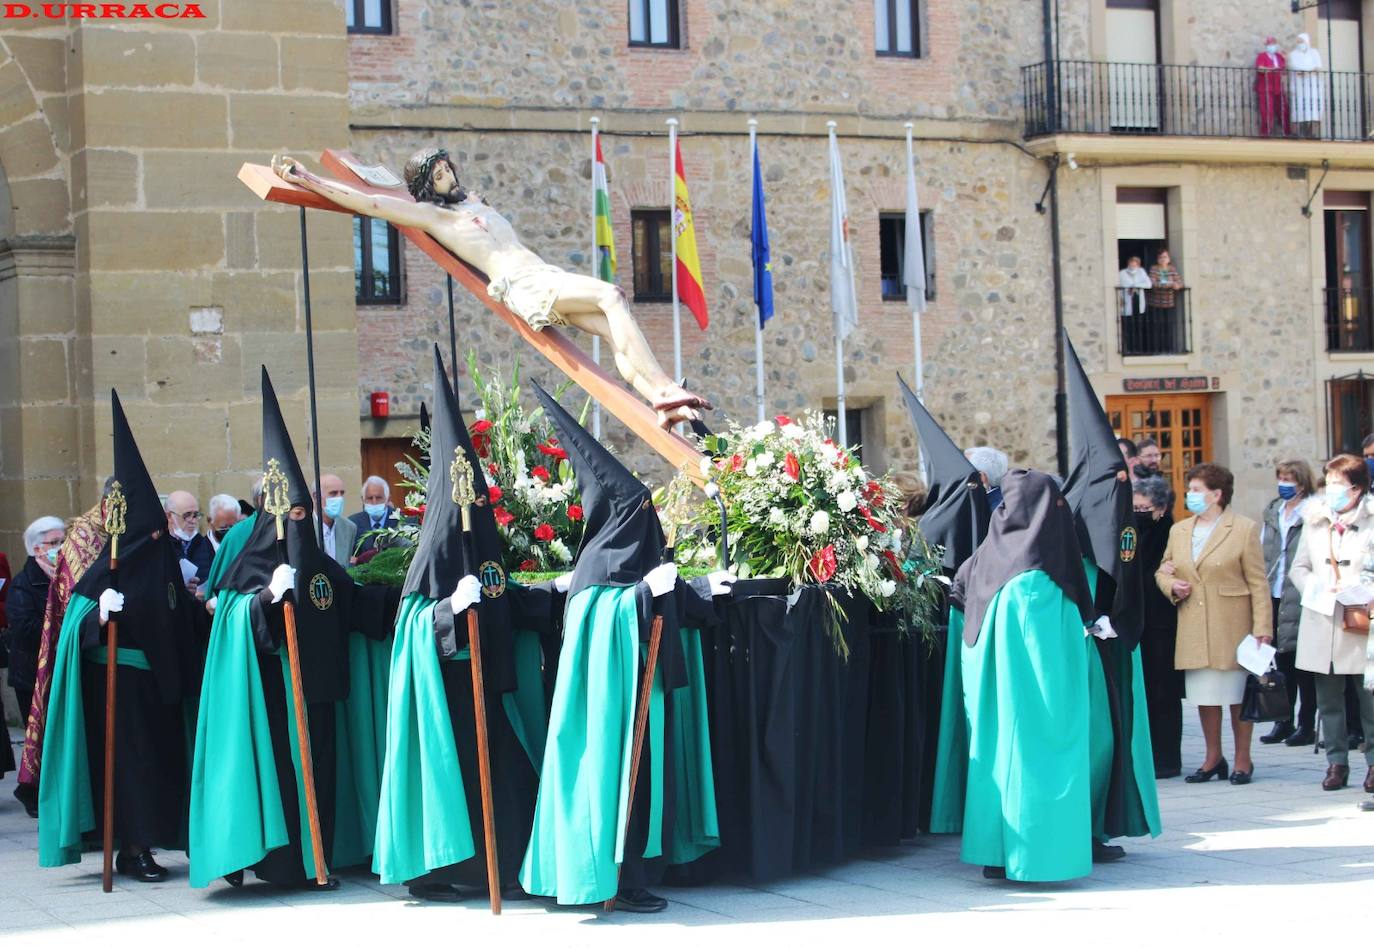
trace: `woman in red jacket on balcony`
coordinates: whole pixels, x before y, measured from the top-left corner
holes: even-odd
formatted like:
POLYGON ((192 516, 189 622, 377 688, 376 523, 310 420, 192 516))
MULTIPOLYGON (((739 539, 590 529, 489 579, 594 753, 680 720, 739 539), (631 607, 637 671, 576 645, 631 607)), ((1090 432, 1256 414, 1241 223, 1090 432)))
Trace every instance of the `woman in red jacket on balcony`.
POLYGON ((1258 54, 1255 61, 1256 73, 1254 85, 1258 97, 1259 133, 1261 137, 1268 137, 1281 125, 1281 134, 1287 136, 1290 131, 1289 117, 1283 82, 1287 63, 1275 37, 1270 36, 1266 40, 1265 49, 1258 54))

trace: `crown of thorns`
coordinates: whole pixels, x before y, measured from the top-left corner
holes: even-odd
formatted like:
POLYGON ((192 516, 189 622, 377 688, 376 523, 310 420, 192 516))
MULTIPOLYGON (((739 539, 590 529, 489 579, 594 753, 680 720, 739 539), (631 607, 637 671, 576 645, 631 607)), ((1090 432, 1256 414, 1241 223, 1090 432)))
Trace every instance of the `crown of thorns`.
POLYGON ((431 178, 435 164, 441 160, 452 163, 447 151, 442 148, 425 148, 414 153, 405 164, 403 174, 408 190, 418 201, 422 194, 432 187, 431 178))

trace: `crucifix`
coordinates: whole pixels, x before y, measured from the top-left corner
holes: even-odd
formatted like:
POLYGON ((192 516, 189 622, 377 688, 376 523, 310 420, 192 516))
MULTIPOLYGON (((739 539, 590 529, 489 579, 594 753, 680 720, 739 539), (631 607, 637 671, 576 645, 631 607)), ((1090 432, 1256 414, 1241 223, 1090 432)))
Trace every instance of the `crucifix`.
POLYGON ((415 154, 405 168, 409 193, 396 187, 401 181, 384 169, 370 169, 347 152, 326 150, 320 163, 338 178, 328 179, 311 174, 291 158, 274 158, 274 167, 245 163, 237 176, 260 197, 274 202, 386 219, 558 368, 579 385, 678 470, 700 479, 700 453, 686 440, 667 429, 677 421, 696 420, 711 404, 672 381, 655 360, 617 287, 546 264, 520 243, 508 221, 490 207, 459 189, 453 163, 441 149, 427 149, 415 154), (649 404, 633 397, 555 327, 569 324, 606 338, 614 349, 619 372, 649 404))

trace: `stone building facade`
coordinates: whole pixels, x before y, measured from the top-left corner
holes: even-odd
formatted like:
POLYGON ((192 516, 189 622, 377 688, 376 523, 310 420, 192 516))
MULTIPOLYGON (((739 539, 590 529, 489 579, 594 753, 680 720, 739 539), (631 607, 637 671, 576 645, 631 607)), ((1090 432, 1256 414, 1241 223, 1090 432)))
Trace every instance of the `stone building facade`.
MULTIPOLYGON (((1002 446, 1019 465, 1055 465, 1055 263, 1046 182, 1057 181, 1063 320, 1107 405, 1131 413, 1122 399, 1148 379, 1205 379, 1206 455, 1238 470, 1240 508, 1253 512, 1272 489, 1271 464, 1281 456, 1325 457, 1331 442, 1328 379, 1371 370, 1369 351, 1330 351, 1324 325, 1328 277, 1324 194, 1374 192, 1374 143, 1258 138, 1239 125, 1200 138, 1171 112, 1153 128, 1076 128, 1061 111, 1029 135, 1027 107, 1044 104, 1022 69, 1047 59, 1043 9, 1059 10, 1049 38, 1050 60, 1108 62, 1120 47, 1115 0, 917 0, 918 57, 875 56, 873 0, 677 0, 681 49, 631 47, 626 2, 475 4, 444 0, 386 0, 389 34, 349 32, 342 0, 206 0, 203 18, 170 21, 36 20, 0 24, 0 365, 0 548, 15 556, 23 524, 43 513, 73 514, 89 504, 109 464, 108 389, 117 386, 160 488, 245 494, 258 459, 257 364, 268 364, 307 451, 302 293, 296 212, 260 203, 234 179, 239 164, 288 149, 311 163, 324 147, 343 147, 396 169, 414 149, 438 141, 456 156, 462 181, 485 195, 547 261, 575 270, 590 266, 590 117, 601 118, 623 288, 632 291, 631 211, 668 206, 667 118, 678 118, 712 323, 705 334, 684 318, 684 373, 732 418, 754 417, 747 118, 759 119, 778 313, 765 332, 769 413, 833 406, 835 393, 828 273, 827 120, 838 122, 858 268, 859 328, 846 346, 849 407, 862 409, 866 460, 880 467, 911 467, 915 441, 895 395, 894 372, 912 375, 912 326, 905 303, 881 299, 879 214, 905 208, 904 122, 914 122, 921 206, 933 214, 934 297, 923 321, 927 402, 960 442, 1002 446), (1124 355, 1116 291, 1122 194, 1162 192, 1168 241, 1188 285, 1193 329, 1187 352, 1124 355), (1316 187, 1312 217, 1300 212, 1316 187)), ((447 337, 443 276, 430 259, 406 245, 400 305, 356 305, 347 218, 312 212, 309 221, 323 465, 357 484, 369 444, 405 436, 426 396, 428 346, 447 337), (368 418, 368 394, 389 392, 391 418, 368 418)), ((1271 32, 1288 48, 1301 28, 1325 51, 1324 21, 1281 0, 1159 0, 1154 4, 1156 60, 1163 70, 1226 67, 1243 89, 1259 43, 1271 32)), ((490 367, 521 364, 537 380, 556 380, 483 306, 458 291, 459 346, 490 367)), ((660 359, 671 364, 670 306, 648 302, 635 308, 660 359)), ((637 469, 659 479, 665 471, 610 420, 607 431, 637 469)), ((1374 24, 1374 0, 1361 0, 1359 30, 1374 24)))

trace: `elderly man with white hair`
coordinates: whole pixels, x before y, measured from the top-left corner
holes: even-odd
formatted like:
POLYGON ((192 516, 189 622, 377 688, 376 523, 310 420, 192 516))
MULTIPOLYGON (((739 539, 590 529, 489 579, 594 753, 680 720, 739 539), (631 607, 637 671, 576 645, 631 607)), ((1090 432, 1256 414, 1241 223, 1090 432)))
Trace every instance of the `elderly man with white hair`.
POLYGON ((357 528, 358 543, 354 552, 361 562, 370 557, 377 549, 377 537, 372 533, 378 530, 394 528, 398 523, 395 507, 390 504, 390 485, 381 477, 373 475, 364 480, 362 492, 364 510, 348 518, 357 528))
POLYGON ((24 531, 23 540, 28 557, 23 567, 10 584, 6 605, 8 627, 4 634, 9 656, 8 684, 17 692, 22 724, 26 724, 32 702, 44 614, 50 584, 56 568, 57 555, 65 535, 64 522, 55 516, 43 516, 33 521, 24 531))
POLYGON ((225 536, 232 527, 242 519, 242 513, 238 500, 230 494, 216 494, 211 499, 209 504, 207 537, 216 553, 225 536))
POLYGON ((187 491, 179 490, 170 493, 164 503, 169 535, 176 548, 178 557, 189 562, 194 568, 194 576, 187 579, 187 589, 195 594, 200 584, 208 577, 215 550, 209 539, 199 532, 203 516, 197 498, 187 491))
POLYGON ((1005 453, 990 446, 983 445, 966 449, 965 455, 973 466, 978 470, 986 490, 990 510, 996 510, 1002 503, 1001 483, 1009 468, 1009 459, 1005 453))

